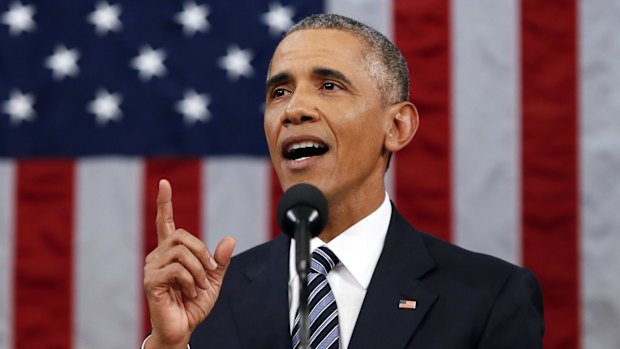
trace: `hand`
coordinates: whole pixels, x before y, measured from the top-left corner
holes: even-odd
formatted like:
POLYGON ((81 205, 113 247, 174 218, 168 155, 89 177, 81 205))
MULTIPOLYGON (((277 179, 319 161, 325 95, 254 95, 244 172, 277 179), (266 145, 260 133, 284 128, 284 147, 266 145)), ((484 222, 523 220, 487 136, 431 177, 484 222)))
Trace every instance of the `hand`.
POLYGON ((152 330, 151 337, 147 342, 147 348, 185 348, 193 331, 210 313, 219 295, 223 279, 233 251, 235 243, 233 238, 228 237, 221 240, 212 256, 202 241, 183 229, 176 229, 173 218, 172 191, 170 183, 166 180, 160 180, 157 201, 157 216, 156 221, 158 245, 145 259, 144 276, 144 286, 150 311, 152 330))

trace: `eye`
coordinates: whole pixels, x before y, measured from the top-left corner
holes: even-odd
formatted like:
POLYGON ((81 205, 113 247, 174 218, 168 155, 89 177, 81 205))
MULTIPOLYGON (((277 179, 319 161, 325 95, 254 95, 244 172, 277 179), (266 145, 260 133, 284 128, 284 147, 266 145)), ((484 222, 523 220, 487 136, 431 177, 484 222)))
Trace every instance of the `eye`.
POLYGON ((286 89, 282 88, 275 88, 272 93, 272 97, 276 98, 284 96, 289 92, 286 89))
POLYGON ((329 91, 336 90, 338 87, 339 86, 332 82, 325 82, 324 81, 323 86, 324 89, 329 91))

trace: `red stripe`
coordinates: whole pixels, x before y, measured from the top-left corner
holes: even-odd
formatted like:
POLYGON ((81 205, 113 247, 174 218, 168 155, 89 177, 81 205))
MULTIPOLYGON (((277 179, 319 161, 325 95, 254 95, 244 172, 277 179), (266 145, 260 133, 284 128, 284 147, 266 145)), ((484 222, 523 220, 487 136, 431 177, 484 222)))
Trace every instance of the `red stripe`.
POLYGON ((451 181, 450 78, 450 21, 449 2, 445 0, 395 0, 395 41, 409 62, 412 93, 412 101, 417 105, 420 115, 420 130, 410 145, 396 155, 395 181, 397 205, 400 211, 418 228, 432 233, 446 240, 450 240, 452 228, 451 189, 451 181))
MULTIPOLYGON (((145 256, 157 247, 157 235, 155 223, 156 215, 156 202, 159 180, 164 178, 169 180, 172 186, 174 214, 174 220, 177 229, 182 228, 197 236, 201 237, 201 218, 202 214, 201 201, 201 161, 197 159, 151 159, 146 162, 145 177, 144 246, 145 256)), ((145 300, 144 320, 143 324, 145 333, 150 330, 150 319, 147 305, 145 300)))
POLYGON ((14 337, 16 348, 72 348, 72 289, 73 253, 74 164, 67 160, 27 160, 18 162, 16 199, 17 204, 16 221, 16 230, 14 312, 15 316, 14 337))
POLYGON ((277 220, 277 209, 279 201, 283 193, 280 183, 275 170, 271 166, 271 205, 272 209, 270 213, 271 234, 271 238, 275 238, 280 234, 282 230, 281 230, 277 220))
POLYGON ((545 336, 545 347, 551 349, 579 348, 580 342, 579 256, 578 252, 577 131, 577 48, 576 43, 577 23, 576 4, 574 0, 550 1, 524 0, 522 4, 522 70, 523 141, 522 156, 523 200, 523 263, 535 272, 542 284, 547 328, 545 336))

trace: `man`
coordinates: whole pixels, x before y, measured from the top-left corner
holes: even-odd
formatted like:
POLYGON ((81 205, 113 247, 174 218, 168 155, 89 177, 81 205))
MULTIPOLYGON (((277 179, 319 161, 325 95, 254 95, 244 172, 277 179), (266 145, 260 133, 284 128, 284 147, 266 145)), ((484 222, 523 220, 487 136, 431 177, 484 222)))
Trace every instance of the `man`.
MULTIPOLYGON (((386 193, 383 179, 391 154, 405 147, 412 139, 418 127, 418 113, 410 101, 407 65, 399 50, 379 33, 353 20, 335 15, 318 15, 305 18, 288 32, 275 51, 268 73, 264 125, 272 161, 284 191, 296 183, 306 182, 317 186, 326 196, 330 208, 326 229, 310 243, 312 249, 325 244, 337 259, 336 266, 326 276, 337 305, 336 337, 330 347, 357 348, 541 348, 543 327, 541 293, 535 277, 528 271, 491 257, 469 252, 414 230, 391 205, 386 193)), ((231 238, 222 239, 212 256, 200 240, 173 224, 170 183, 162 181, 159 187, 157 225, 159 245, 146 259, 144 282, 151 314, 152 333, 145 343, 145 348, 185 348, 191 339, 192 348, 290 348, 298 304, 296 272, 291 263, 294 253, 294 242, 283 236, 230 259, 235 243, 231 238)))

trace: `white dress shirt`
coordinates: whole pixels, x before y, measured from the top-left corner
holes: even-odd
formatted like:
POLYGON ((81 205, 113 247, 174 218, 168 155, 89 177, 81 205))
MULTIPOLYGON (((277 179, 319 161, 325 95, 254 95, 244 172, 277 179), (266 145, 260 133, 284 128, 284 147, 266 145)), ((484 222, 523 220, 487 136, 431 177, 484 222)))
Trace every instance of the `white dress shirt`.
MULTIPOLYGON (((348 345, 369 284, 382 250, 390 221, 392 209, 387 192, 384 201, 378 209, 349 228, 326 244, 317 237, 310 240, 310 252, 321 246, 327 245, 340 261, 326 276, 335 298, 338 310, 340 333, 340 348, 346 349, 348 345)), ((289 316, 291 332, 294 325, 294 320, 299 303, 299 284, 298 277, 295 267, 295 241, 291 240, 290 253, 290 265, 288 290, 289 298, 289 316)))
MULTIPOLYGON (((310 252, 321 246, 327 245, 340 261, 326 276, 335 298, 338 310, 340 333, 340 348, 346 349, 350 341, 354 327, 371 279, 382 250, 390 221, 392 210, 388 194, 386 192, 384 200, 378 209, 349 228, 326 244, 317 237, 310 241, 310 252)), ((288 289, 289 299, 289 316, 291 333, 294 325, 294 320, 299 303, 299 284, 298 277, 295 267, 295 241, 291 240, 289 256, 290 265, 288 289)), ((150 336, 148 336, 141 345, 143 349, 150 336)))

